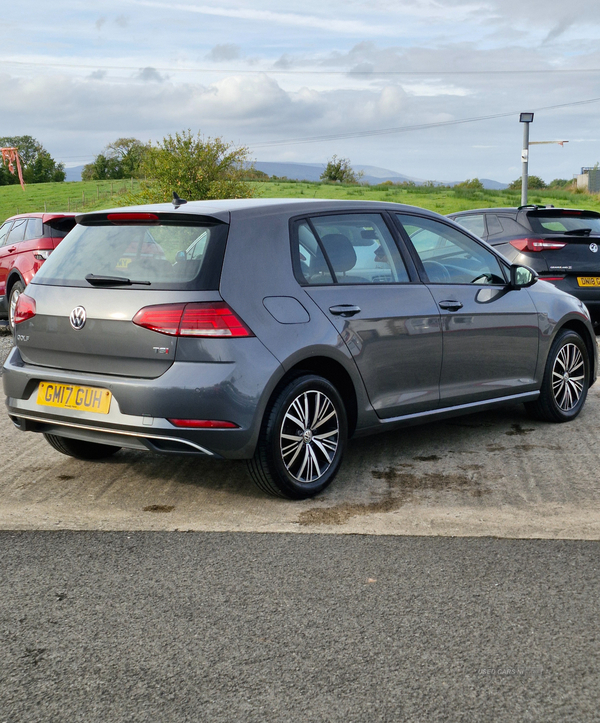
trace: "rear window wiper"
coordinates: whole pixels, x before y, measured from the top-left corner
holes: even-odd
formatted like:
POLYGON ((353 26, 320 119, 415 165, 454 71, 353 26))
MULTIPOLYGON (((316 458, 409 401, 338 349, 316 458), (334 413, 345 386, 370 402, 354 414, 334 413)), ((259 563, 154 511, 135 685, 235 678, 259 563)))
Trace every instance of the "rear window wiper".
POLYGON ((106 286, 121 285, 125 286, 136 285, 151 285, 151 281, 132 280, 128 278, 117 276, 109 276, 89 274, 85 276, 85 280, 93 286, 106 286))
POLYGON ((592 232, 592 228, 580 228, 578 229, 574 229, 565 231, 563 235, 585 236, 589 236, 592 232))

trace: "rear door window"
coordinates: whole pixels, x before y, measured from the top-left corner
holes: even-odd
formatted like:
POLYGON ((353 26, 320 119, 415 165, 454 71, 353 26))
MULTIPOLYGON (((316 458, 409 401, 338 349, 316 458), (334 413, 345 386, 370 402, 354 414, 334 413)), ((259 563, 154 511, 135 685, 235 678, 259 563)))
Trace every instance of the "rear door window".
POLYGON ((296 229, 295 254, 303 281, 311 285, 336 284, 374 284, 408 282, 409 276, 392 236, 381 215, 362 213, 311 217, 298 223, 296 229))
POLYGON ((10 228, 13 222, 9 221, 3 224, 0 228, 0 246, 4 245, 7 239, 10 228))
POLYGON ((27 219, 16 219, 10 231, 7 242, 9 244, 13 244, 21 242, 23 239, 26 226, 27 219))
POLYGON ((78 225, 57 248, 35 277, 36 283, 53 285, 82 286, 102 284, 110 286, 110 279, 123 288, 181 289, 212 290, 218 289, 228 225, 223 223, 199 220, 195 223, 187 223, 163 221, 155 224, 110 224, 78 225))
POLYGON ((454 219, 459 224, 472 233, 480 237, 484 236, 486 232, 485 226, 484 215, 482 214, 470 215, 460 216, 454 219))

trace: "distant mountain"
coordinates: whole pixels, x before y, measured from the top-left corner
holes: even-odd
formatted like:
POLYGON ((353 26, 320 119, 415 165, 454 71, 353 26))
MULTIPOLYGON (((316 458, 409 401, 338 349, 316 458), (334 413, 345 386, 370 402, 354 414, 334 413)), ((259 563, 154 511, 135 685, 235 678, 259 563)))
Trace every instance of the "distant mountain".
MULTIPOLYGON (((305 164, 290 162, 262 162, 258 161, 254 163, 254 167, 270 176, 286 177, 291 180, 319 181, 321 175, 326 167, 325 163, 310 163, 305 164)), ((398 183, 412 181, 420 185, 424 181, 403 175, 391 170, 372 166, 360 165, 353 165, 354 171, 363 171, 362 181, 371 185, 376 185, 388 180, 398 183)))
MULTIPOLYGON (((270 176, 286 177, 291 180, 318 181, 326 166, 325 163, 264 162, 258 161, 254 163, 254 167, 270 176)), ((377 185, 389 181, 394 183, 413 182, 417 185, 425 184, 425 180, 404 175, 392 170, 368 165, 353 165, 354 170, 363 172, 362 181, 371 185, 377 185)), ((81 181, 82 165, 65 169, 67 182, 81 181)), ((487 179, 480 179, 485 189, 501 190, 507 188, 507 184, 487 179)), ((447 182, 440 182, 434 181, 434 184, 454 186, 459 181, 447 182)))
POLYGON ((76 182, 81 181, 81 174, 83 170, 84 166, 84 165, 67 168, 65 168, 66 177, 65 180, 67 182, 76 182))
POLYGON ((483 185, 485 189, 496 190, 503 190, 507 188, 509 184, 497 182, 497 181, 482 178, 480 180, 483 185))
MULTIPOLYGON (((327 164, 309 163, 304 164, 292 162, 264 162, 258 161, 254 163, 254 167, 270 176, 286 177, 291 180, 318 181, 327 164)), ((395 183, 412 182, 418 185, 422 185, 428 181, 422 179, 404 175, 392 170, 368 165, 361 165, 355 164, 352 169, 363 172, 362 181, 371 185, 377 185, 389 181, 395 183)), ((507 184, 488 179, 480 179, 485 189, 499 190, 507 188, 507 184)), ((436 185, 444 185, 453 186, 461 181, 432 181, 436 185)))

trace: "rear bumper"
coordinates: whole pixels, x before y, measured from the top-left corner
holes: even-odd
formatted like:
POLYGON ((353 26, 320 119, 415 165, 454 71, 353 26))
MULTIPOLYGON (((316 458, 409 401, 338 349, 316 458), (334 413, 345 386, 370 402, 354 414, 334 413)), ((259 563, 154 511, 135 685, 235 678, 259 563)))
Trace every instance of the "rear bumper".
POLYGON ((4 366, 2 378, 8 413, 14 424, 21 430, 53 434, 134 449, 147 449, 162 453, 192 453, 227 458, 248 458, 253 456, 263 414, 269 397, 283 372, 278 362, 257 339, 248 340, 248 351, 253 363, 243 363, 243 374, 239 363, 196 363, 176 362, 158 379, 143 379, 79 373, 25 364, 17 348, 13 349, 4 366), (37 404, 37 393, 40 381, 88 386, 110 390, 112 401, 108 414, 58 408, 37 404), (169 418, 223 420, 239 425, 234 429, 194 429, 174 427, 169 418))

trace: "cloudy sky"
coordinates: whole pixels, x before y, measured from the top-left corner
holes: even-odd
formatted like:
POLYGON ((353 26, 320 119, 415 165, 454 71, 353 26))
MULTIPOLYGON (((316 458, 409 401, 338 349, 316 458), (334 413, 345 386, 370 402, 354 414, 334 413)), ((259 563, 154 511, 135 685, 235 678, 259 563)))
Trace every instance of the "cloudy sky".
POLYGON ((450 0, 221 0, 217 5, 197 0, 100 0, 94 3, 71 0, 23 0, 3 6, 3 40, 0 52, 0 136, 31 134, 68 167, 88 162, 109 142, 124 135, 153 141, 185 128, 248 146, 254 159, 264 161, 324 162, 335 153, 356 163, 379 166, 421 179, 456 180, 478 177, 508 182, 519 176, 522 132, 518 111, 535 111, 531 141, 569 140, 569 144, 533 146, 529 171, 546 179, 568 178, 600 160, 600 3, 596 0, 450 0))

